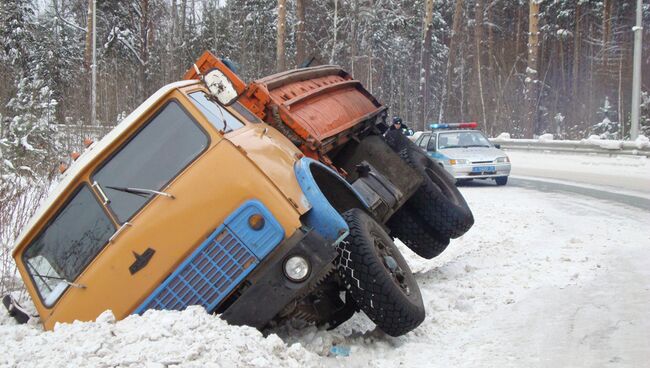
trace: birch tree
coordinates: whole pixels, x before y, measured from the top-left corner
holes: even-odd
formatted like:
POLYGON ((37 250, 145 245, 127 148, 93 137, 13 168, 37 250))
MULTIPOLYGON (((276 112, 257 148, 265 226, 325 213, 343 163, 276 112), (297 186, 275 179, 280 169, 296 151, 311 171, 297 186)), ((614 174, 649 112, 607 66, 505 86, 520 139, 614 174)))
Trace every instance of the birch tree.
POLYGON ((432 24, 433 16, 434 0, 425 0, 425 10, 423 19, 421 47, 420 72, 420 85, 421 111, 419 120, 424 130, 427 120, 427 112, 428 108, 427 103, 429 99, 428 87, 428 83, 430 76, 430 54, 432 34, 432 24))
POLYGON ((538 55, 539 49, 539 31, 538 27, 539 11, 539 0, 529 0, 529 25, 528 48, 528 56, 525 82, 526 90, 527 111, 525 123, 523 127, 523 134, 529 137, 537 132, 537 113, 539 89, 538 55))
POLYGON ((307 56, 306 49, 305 19, 305 5, 304 0, 296 0, 295 6, 296 10, 296 16, 297 20, 295 36, 296 50, 296 54, 295 63, 297 66, 306 61, 307 56))
POLYGON ((277 72, 280 72, 286 70, 285 40, 286 26, 286 0, 278 0, 277 13, 278 13, 277 24, 276 54, 276 68, 277 72))

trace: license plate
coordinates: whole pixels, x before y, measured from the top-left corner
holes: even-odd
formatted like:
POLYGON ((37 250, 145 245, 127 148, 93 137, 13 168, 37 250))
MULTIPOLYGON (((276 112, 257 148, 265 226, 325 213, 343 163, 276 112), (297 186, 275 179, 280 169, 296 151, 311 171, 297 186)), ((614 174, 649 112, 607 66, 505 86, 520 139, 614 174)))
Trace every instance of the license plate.
POLYGON ((496 170, 495 166, 477 166, 479 167, 474 167, 472 168, 472 172, 477 173, 491 172, 495 172, 496 170))

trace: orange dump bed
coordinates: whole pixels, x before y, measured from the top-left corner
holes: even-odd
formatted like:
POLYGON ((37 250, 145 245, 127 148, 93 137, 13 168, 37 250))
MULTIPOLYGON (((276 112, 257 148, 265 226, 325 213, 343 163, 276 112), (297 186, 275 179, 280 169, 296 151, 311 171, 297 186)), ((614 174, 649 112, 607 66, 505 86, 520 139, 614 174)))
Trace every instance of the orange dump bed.
MULTIPOLYGON (((292 70, 276 74, 254 81, 247 85, 239 100, 245 106, 259 117, 278 129, 302 149, 305 154, 315 158, 326 159, 325 154, 350 139, 355 134, 374 125, 376 119, 383 116, 386 108, 375 99, 362 85, 339 67, 330 65, 292 70)), ((197 65, 203 74, 210 65, 221 69, 223 65, 212 54, 206 53, 198 60, 197 65)), ((185 78, 197 78, 191 68, 185 78)))

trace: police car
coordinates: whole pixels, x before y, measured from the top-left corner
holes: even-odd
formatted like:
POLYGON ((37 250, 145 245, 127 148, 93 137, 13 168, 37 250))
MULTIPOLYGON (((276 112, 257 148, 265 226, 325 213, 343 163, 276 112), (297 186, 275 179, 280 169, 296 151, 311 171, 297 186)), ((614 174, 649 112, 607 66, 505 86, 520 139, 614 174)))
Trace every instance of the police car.
POLYGON ((424 132, 417 137, 415 143, 441 164, 458 181, 477 179, 494 179, 497 185, 506 185, 511 169, 511 164, 509 158, 498 146, 491 143, 480 130, 476 130, 478 123, 460 123, 456 124, 431 124, 432 131, 424 132))

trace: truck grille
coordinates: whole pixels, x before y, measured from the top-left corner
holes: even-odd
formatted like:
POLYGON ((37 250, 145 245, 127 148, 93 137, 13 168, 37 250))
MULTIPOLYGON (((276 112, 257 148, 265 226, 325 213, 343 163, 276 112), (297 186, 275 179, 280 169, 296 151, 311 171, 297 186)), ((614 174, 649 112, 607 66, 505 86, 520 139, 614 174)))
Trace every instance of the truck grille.
POLYGON ((148 309, 158 309, 181 310, 190 305, 201 305, 208 311, 213 310, 221 300, 227 296, 255 267, 258 262, 254 254, 226 227, 221 227, 210 236, 197 251, 192 254, 138 309, 135 313, 141 313, 148 309))

